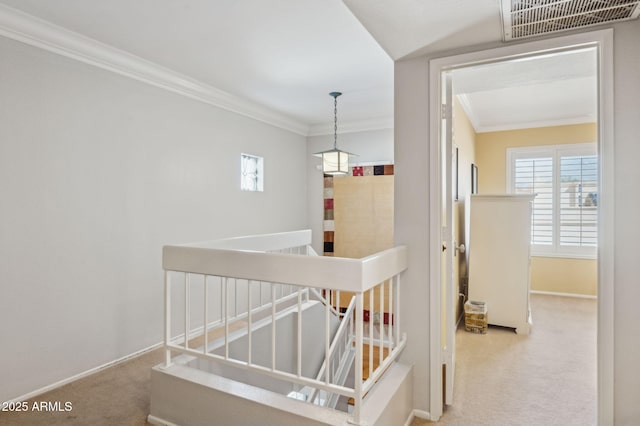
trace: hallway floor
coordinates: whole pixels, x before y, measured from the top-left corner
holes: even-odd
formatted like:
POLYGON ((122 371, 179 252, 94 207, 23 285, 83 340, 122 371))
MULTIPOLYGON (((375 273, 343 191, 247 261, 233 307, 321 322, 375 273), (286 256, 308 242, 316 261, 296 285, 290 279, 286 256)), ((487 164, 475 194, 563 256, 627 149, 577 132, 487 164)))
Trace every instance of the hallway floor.
POLYGON ((456 370, 453 405, 446 408, 445 413, 437 423, 415 418, 411 426, 420 426, 433 424, 458 426, 475 425, 500 426, 505 425, 584 426, 596 424, 596 360, 597 300, 543 295, 531 295, 533 327, 530 336, 517 335, 510 329, 490 326, 487 334, 483 335, 465 332, 462 323, 456 335, 456 370))

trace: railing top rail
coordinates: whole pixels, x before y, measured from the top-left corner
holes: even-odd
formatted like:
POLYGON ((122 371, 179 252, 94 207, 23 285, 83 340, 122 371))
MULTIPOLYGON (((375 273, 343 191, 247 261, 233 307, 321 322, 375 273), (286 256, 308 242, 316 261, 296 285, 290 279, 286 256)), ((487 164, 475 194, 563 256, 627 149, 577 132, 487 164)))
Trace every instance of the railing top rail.
POLYGON ((385 250, 360 259, 362 266, 362 274, 363 292, 383 281, 390 278, 399 273, 407 269, 408 263, 407 246, 397 246, 390 249, 385 250))
POLYGON ((295 247, 305 246, 311 244, 312 238, 312 233, 310 229, 286 232, 254 235, 228 238, 194 243, 181 244, 178 246, 231 250, 257 251, 259 252, 279 250, 295 247))
MULTIPOLYGON (((163 268, 168 271, 187 272, 252 280, 273 282, 308 287, 318 287, 355 292, 362 292, 399 273, 407 268, 407 251, 405 246, 395 247, 361 259, 352 259, 336 257, 304 256, 237 249, 210 247, 211 243, 201 244, 173 245, 163 246, 163 268)), ((244 240, 239 246, 247 247, 248 240, 244 240)), ((303 237, 304 233, 297 236, 303 237)))

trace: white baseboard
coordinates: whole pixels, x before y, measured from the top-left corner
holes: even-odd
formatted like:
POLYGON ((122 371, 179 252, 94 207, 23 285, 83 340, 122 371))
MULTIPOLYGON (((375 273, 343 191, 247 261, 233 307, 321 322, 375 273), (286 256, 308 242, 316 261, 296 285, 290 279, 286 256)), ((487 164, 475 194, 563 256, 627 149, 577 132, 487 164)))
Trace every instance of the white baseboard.
POLYGON ((170 422, 149 414, 147 418, 148 423, 149 423, 156 426, 180 426, 176 424, 171 422, 170 422))
POLYGON ((530 290, 530 294, 550 295, 554 296, 571 297, 576 298, 593 299, 597 299, 597 296, 572 293, 571 293, 550 292, 546 291, 530 290))
POLYGON ((414 419, 418 418, 426 420, 432 420, 431 417, 430 413, 423 410, 414 409, 405 423, 404 426, 410 426, 414 419))
MULTIPOLYGON (((27 400, 42 394, 58 388, 75 381, 89 376, 103 370, 117 365, 156 349, 160 348, 164 345, 164 341, 160 342, 120 358, 106 363, 51 384, 4 402, 2 403, 21 402, 27 400)), ((204 325, 192 330, 189 334, 189 340, 203 334, 204 325)), ((184 332, 171 340, 172 343, 179 344, 184 343, 184 332)), ((207 329, 211 329, 218 325, 215 321, 209 324, 207 329)))
POLYGON ((16 402, 21 402, 32 398, 58 388, 75 381, 89 376, 105 369, 122 363, 164 346, 164 342, 158 343, 125 356, 88 370, 38 389, 25 394, 8 401, 6 401, 7 403, 16 402))

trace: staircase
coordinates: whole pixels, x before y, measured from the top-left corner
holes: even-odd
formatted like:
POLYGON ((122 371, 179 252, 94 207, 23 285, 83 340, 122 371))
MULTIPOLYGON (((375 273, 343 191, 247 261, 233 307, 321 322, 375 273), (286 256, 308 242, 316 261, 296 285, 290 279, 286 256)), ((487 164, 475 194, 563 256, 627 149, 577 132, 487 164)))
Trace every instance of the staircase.
POLYGON ((306 230, 286 233, 258 235, 184 245, 172 245, 163 247, 164 290, 165 361, 153 370, 152 407, 149 419, 159 424, 166 420, 179 424, 207 424, 210 415, 230 424, 239 411, 259 423, 265 419, 258 409, 253 417, 252 407, 270 407, 273 424, 314 419, 326 424, 359 424, 367 418, 384 418, 381 410, 393 401, 404 401, 403 397, 386 389, 411 388, 410 368, 395 362, 406 344, 406 335, 400 331, 398 321, 382 322, 378 331, 370 321, 365 328, 365 297, 369 297, 369 306, 374 306, 374 294, 390 320, 399 315, 400 276, 407 267, 407 248, 397 247, 360 259, 317 256, 310 246, 311 231, 306 230), (353 296, 346 312, 339 312, 340 294, 353 296), (193 401, 204 401, 203 394, 209 395, 201 410, 192 410, 193 401), (347 403, 350 398, 353 405, 352 412, 347 403), (291 398, 307 401, 302 405, 291 398))
MULTIPOLYGON (((369 377, 370 371, 374 371, 381 365, 380 358, 380 346, 371 345, 367 344, 363 344, 363 354, 362 373, 363 381, 366 381, 369 377)), ((383 360, 388 356, 389 352, 388 348, 382 347, 382 358, 383 360)), ((355 401, 353 397, 348 399, 348 404, 350 407, 354 405, 355 401)))

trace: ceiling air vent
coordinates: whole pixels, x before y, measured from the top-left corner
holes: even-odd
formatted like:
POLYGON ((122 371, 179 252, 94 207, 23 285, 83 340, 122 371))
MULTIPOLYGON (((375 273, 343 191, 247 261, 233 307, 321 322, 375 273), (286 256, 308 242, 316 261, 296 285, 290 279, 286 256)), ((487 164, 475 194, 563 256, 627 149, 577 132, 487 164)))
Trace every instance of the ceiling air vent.
POLYGON ((503 32, 505 41, 518 39, 562 31, 637 18, 640 14, 640 0, 502 0, 503 32))

